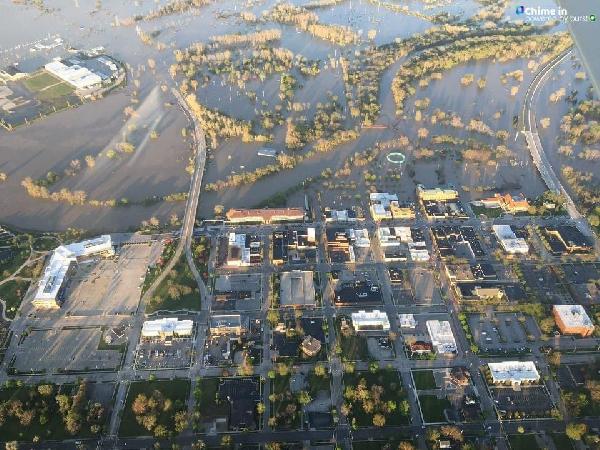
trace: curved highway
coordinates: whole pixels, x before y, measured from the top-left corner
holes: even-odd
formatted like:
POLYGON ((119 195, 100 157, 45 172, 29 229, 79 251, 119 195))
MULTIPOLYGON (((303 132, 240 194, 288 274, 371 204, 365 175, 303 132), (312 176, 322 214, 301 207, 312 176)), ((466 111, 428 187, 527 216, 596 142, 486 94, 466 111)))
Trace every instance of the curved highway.
POLYGON ((590 236, 594 235, 593 231, 586 220, 579 212, 574 202, 569 194, 556 174, 545 152, 538 134, 536 117, 535 116, 535 107, 538 94, 541 89, 556 67, 573 53, 572 47, 544 64, 541 69, 537 72, 529 85, 525 95, 521 116, 523 131, 532 159, 536 167, 548 189, 560 194, 564 197, 566 210, 571 219, 577 223, 581 231, 590 236))

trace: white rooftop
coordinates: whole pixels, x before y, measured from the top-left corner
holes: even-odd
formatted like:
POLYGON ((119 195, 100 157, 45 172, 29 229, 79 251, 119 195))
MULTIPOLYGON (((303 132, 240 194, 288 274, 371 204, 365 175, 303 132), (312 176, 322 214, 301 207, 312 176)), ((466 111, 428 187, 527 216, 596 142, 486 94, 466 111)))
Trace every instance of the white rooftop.
POLYGON ((438 353, 454 353, 457 349, 456 343, 449 321, 430 320, 426 321, 426 326, 429 333, 432 344, 436 349, 438 353))
POLYGON ((506 382, 508 381, 514 384, 518 384, 529 381, 538 381, 540 376, 533 361, 502 361, 504 362, 492 363, 488 363, 493 382, 496 383, 506 382))
POLYGON ((399 326, 402 328, 415 328, 417 324, 417 322, 413 314, 398 314, 399 326))
POLYGON ((569 327, 592 327, 593 323, 585 310, 582 305, 554 305, 553 307, 556 313, 557 313, 564 324, 569 327))
POLYGON ((72 262, 76 262, 77 258, 100 253, 113 253, 112 243, 110 235, 102 235, 100 237, 66 245, 61 245, 54 250, 45 269, 42 277, 38 284, 38 288, 34 300, 55 300, 64 281, 65 277, 72 262))
POLYGON ((180 336, 188 336, 192 334, 193 324, 193 320, 180 320, 177 318, 162 318, 157 320, 147 321, 144 322, 142 328, 142 337, 157 337, 163 335, 171 335, 176 334, 180 336))
POLYGON ((390 325, 387 313, 379 310, 375 310, 368 312, 362 310, 351 314, 352 321, 353 325, 356 330, 365 329, 376 329, 374 328, 381 329, 386 330, 386 331, 390 329, 390 325))

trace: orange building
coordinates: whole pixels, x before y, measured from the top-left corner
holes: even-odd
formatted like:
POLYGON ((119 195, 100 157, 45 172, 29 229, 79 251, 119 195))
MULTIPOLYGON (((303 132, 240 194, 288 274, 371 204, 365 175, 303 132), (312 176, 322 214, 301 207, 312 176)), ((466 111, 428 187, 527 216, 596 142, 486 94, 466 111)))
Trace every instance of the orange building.
POLYGON ((553 305, 553 313, 556 323, 562 334, 576 334, 585 337, 590 336, 594 330, 594 325, 584 309, 581 305, 553 305))
POLYGON ((263 223, 268 224, 278 222, 300 222, 304 221, 305 215, 304 209, 300 208, 264 208, 262 209, 230 209, 226 214, 227 220, 232 223, 263 223))
POLYGON ((487 198, 480 201, 485 207, 492 208, 501 208, 506 211, 511 213, 520 212, 527 212, 530 206, 527 200, 522 193, 517 196, 513 196, 509 194, 505 194, 503 195, 496 193, 493 197, 487 198))

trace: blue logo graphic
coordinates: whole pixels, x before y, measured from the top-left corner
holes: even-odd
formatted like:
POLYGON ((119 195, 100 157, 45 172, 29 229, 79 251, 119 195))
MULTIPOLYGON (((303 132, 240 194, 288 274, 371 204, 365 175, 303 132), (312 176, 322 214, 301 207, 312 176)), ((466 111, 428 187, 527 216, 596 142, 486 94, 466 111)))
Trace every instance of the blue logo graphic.
POLYGON ((525 7, 523 6, 518 6, 516 9, 516 14, 518 14, 519 15, 524 13, 525 11, 525 7))

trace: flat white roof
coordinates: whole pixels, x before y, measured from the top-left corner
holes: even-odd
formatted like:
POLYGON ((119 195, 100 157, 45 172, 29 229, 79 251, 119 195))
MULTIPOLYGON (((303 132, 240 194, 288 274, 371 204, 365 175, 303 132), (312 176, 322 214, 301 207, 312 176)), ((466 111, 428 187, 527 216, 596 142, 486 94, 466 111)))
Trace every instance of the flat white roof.
POLYGON ((374 310, 369 312, 362 310, 351 314, 352 321, 354 328, 358 330, 358 329, 366 327, 380 327, 384 330, 390 330, 390 325, 387 313, 379 310, 374 310))
POLYGON ((585 310, 582 305, 554 305, 553 307, 555 311, 566 326, 571 327, 592 327, 593 323, 585 310))
POLYGON ((504 362, 492 363, 488 363, 491 375, 494 382, 503 382, 510 381, 511 383, 518 384, 525 381, 538 381, 540 376, 533 361, 502 361, 504 362))
POLYGON ((399 324, 400 328, 415 328, 417 324, 417 322, 413 314, 398 314, 399 324))
POLYGON ((436 348, 438 353, 454 353, 457 349, 456 343, 449 321, 429 320, 426 322, 426 326, 429 333, 432 344, 436 348))
POLYGON ((102 235, 100 237, 66 245, 61 245, 54 250, 39 282, 34 300, 51 300, 56 298, 65 278, 71 263, 76 261, 78 257, 82 257, 104 252, 109 253, 113 253, 112 243, 110 235, 102 235))
POLYGON ((177 318, 162 318, 157 320, 147 321, 144 322, 142 328, 142 337, 157 337, 161 335, 176 334, 182 336, 191 335, 193 327, 193 320, 180 320, 177 318))

